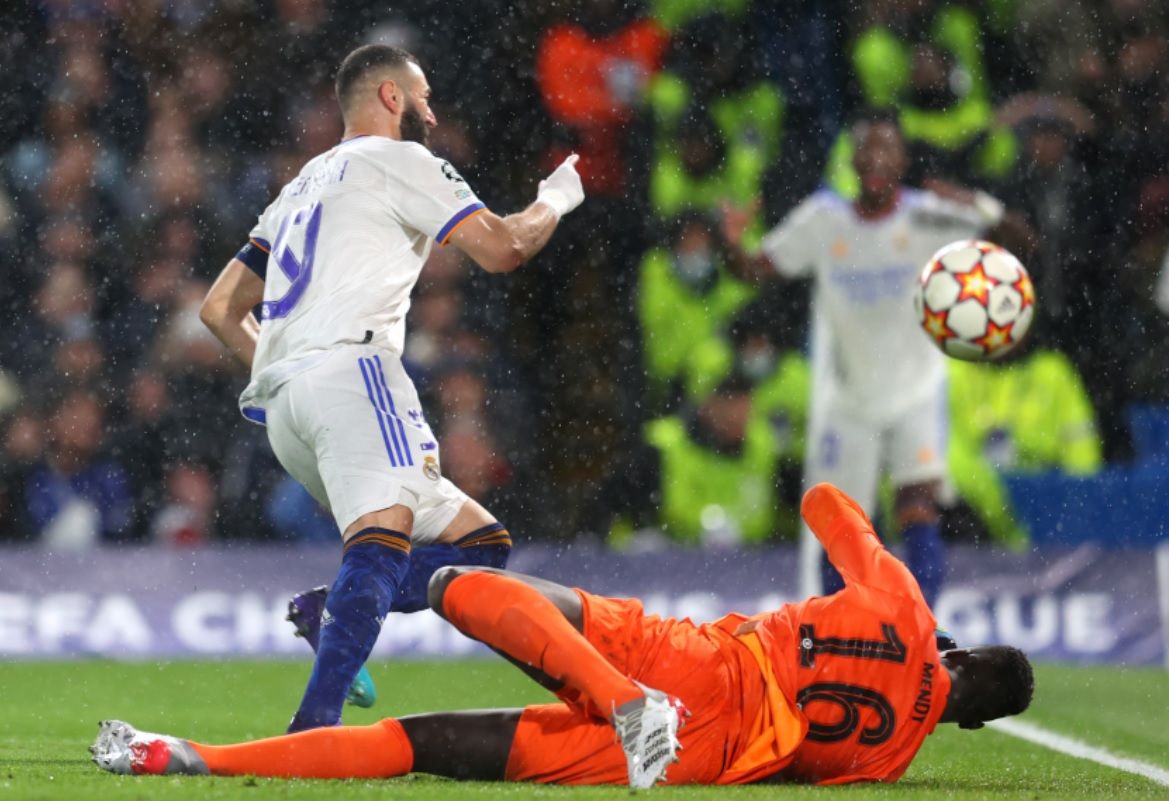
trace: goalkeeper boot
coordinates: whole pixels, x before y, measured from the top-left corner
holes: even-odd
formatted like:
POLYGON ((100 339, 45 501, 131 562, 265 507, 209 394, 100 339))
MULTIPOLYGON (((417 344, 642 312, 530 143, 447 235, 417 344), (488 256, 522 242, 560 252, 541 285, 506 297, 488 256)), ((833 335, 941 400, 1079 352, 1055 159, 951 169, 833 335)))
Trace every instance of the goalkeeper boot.
POLYGON ((201 756, 186 741, 170 736, 139 731, 125 721, 107 720, 99 723, 99 733, 94 743, 89 749, 94 763, 104 770, 117 774, 128 775, 208 775, 210 771, 201 756))
MULTIPOLYGON (((327 595, 327 587, 322 586, 294 595, 290 601, 286 619, 294 624, 296 636, 304 638, 316 653, 318 647, 321 619, 327 595)), ((363 708, 372 707, 376 700, 376 689, 367 668, 363 665, 350 686, 346 696, 346 703, 363 708)))
POLYGON ((689 712, 679 699, 639 684, 645 693, 643 697, 629 702, 614 710, 612 721, 626 756, 630 789, 648 789, 664 778, 668 766, 678 760, 677 752, 682 748, 677 733, 689 712))

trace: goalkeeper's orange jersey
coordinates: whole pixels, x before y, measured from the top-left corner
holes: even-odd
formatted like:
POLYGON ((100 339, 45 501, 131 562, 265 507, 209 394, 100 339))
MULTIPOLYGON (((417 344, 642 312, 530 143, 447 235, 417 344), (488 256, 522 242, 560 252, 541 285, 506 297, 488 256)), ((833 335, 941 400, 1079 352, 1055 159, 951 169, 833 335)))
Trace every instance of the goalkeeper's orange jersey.
POLYGON ((793 702, 807 721, 807 732, 781 776, 800 781, 833 784, 865 780, 894 781, 903 774, 944 710, 950 686, 950 676, 940 663, 935 638, 936 623, 911 572, 882 546, 864 512, 831 485, 819 485, 806 494, 801 512, 845 580, 846 588, 830 597, 816 597, 744 620, 735 631, 742 638, 758 637, 770 673, 785 698, 793 702))

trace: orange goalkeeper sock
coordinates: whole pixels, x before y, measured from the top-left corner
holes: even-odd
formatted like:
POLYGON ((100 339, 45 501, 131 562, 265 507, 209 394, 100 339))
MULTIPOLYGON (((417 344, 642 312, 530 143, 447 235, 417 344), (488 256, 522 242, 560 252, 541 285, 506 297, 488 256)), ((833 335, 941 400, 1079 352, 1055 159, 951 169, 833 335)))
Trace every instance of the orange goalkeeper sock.
POLYGON ((534 588, 509 576, 487 572, 468 572, 457 577, 448 584, 443 596, 443 614, 460 631, 506 654, 518 662, 531 666, 582 695, 608 718, 613 709, 642 696, 643 692, 634 682, 615 669, 572 625, 555 605, 534 588))
POLYGON ((268 777, 336 779, 353 778, 385 778, 404 775, 412 771, 414 758, 413 747, 402 726, 396 719, 388 718, 372 725, 327 727, 233 745, 213 746, 190 742, 191 747, 202 757, 212 775, 251 775, 268 777))

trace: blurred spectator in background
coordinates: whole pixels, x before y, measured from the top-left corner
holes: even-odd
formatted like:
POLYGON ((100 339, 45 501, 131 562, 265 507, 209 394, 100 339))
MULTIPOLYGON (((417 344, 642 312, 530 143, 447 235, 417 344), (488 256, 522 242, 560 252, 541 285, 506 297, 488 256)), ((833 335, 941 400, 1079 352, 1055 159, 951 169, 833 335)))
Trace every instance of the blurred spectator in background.
POLYGON ((124 412, 113 419, 110 433, 110 454, 124 467, 130 483, 136 490, 133 527, 135 539, 148 540, 152 521, 161 508, 165 497, 165 487, 161 479, 178 456, 180 437, 175 425, 173 401, 165 376, 155 370, 141 369, 130 377, 124 391, 124 412))
POLYGON ((792 506, 798 506, 811 380, 808 362, 794 345, 803 339, 803 330, 792 323, 784 324, 784 309, 773 296, 766 295, 742 309, 727 329, 697 345, 688 357, 686 367, 686 396, 689 403, 697 403, 729 376, 738 375, 749 381, 752 388, 752 414, 766 421, 770 425, 786 471, 784 486, 792 506))
POLYGON ((81 387, 100 388, 101 382, 109 377, 103 350, 98 341, 88 334, 66 336, 53 353, 52 367, 55 374, 81 387))
POLYGON ((443 284, 428 282, 427 286, 416 295, 411 307, 410 316, 413 326, 407 336, 405 351, 405 361, 423 378, 440 366, 441 360, 449 356, 452 350, 451 343, 462 322, 464 296, 459 286, 453 283, 443 284))
POLYGON ((617 196, 626 190, 629 175, 627 125, 632 120, 649 79, 660 69, 668 38, 661 26, 620 0, 589 0, 574 4, 572 16, 543 32, 535 62, 542 99, 552 119, 564 125, 569 133, 567 140, 547 155, 548 163, 558 163, 572 151, 582 155, 578 166, 588 195, 617 196))
POLYGON ((691 20, 672 40, 668 68, 653 78, 649 95, 654 133, 649 192, 656 215, 668 221, 683 208, 715 212, 721 200, 729 198, 740 204, 759 196, 767 167, 779 157, 784 105, 783 96, 776 85, 758 75, 752 54, 751 32, 741 19, 709 14, 691 20))
POLYGON ((638 288, 638 307, 650 409, 668 409, 676 405, 687 359, 697 347, 725 325, 754 294, 753 289, 730 275, 726 268, 725 250, 718 227, 710 216, 692 212, 681 216, 675 225, 668 247, 658 247, 648 251, 642 259, 638 288))
POLYGON ((118 299, 116 311, 108 316, 104 324, 105 336, 114 358, 126 366, 135 365, 147 358, 160 328, 164 326, 172 313, 184 281, 188 275, 188 268, 181 259, 173 257, 165 250, 143 253, 141 263, 127 264, 121 277, 125 284, 118 299))
POLYGON ((440 439, 441 451, 444 455, 444 468, 452 482, 465 481, 459 485, 469 495, 485 505, 494 504, 491 508, 502 507, 506 511, 499 513, 504 517, 512 504, 512 482, 514 475, 512 466, 499 449, 488 429, 477 420, 461 418, 447 427, 440 439))
POLYGON ((84 268, 77 263, 59 262, 48 267, 33 300, 33 314, 25 318, 21 341, 13 344, 20 349, 14 356, 29 374, 34 375, 46 367, 58 345, 65 341, 89 338, 94 333, 96 300, 92 283, 84 268))
MULTIPOLYGON (((950 477, 959 498, 975 513, 978 523, 999 543, 1021 551, 1028 541, 1028 532, 1013 514, 1003 475, 1055 471, 1082 477, 1096 472, 1102 467, 1102 448, 1093 410, 1081 379, 1068 359, 1056 351, 1024 345, 1025 351, 1010 356, 1006 362, 979 364, 953 360, 949 365, 949 398, 951 429, 947 458, 950 477)), ((976 532, 947 532, 966 538, 977 536, 976 532)))
POLYGON ((42 543, 55 548, 81 548, 103 543, 122 541, 130 537, 134 503, 133 489, 122 466, 106 456, 104 451, 106 418, 99 398, 89 391, 72 389, 65 392, 48 416, 46 442, 41 462, 28 474, 25 495, 28 522, 42 543))
POLYGON ((166 475, 166 502, 151 522, 151 539, 155 542, 173 546, 189 547, 206 544, 213 536, 213 522, 216 500, 215 480, 209 470, 201 465, 186 463, 172 465, 166 475))
POLYGON ((1111 433, 1125 424, 1125 407, 1132 403, 1169 404, 1169 381, 1166 377, 1166 367, 1169 363, 1169 218, 1169 175, 1158 175, 1149 179, 1141 189, 1134 243, 1120 257, 1115 277, 1117 299, 1110 306, 1126 310, 1122 316, 1099 311, 1097 316, 1109 324, 1105 334, 1111 347, 1097 346, 1101 357, 1095 371, 1112 379, 1105 385, 1110 392, 1097 391, 1093 399, 1102 416, 1107 414, 1111 433), (1118 370, 1121 376, 1119 381, 1114 380, 1118 370))
POLYGON ((649 526, 659 527, 669 542, 708 546, 730 546, 746 543, 763 543, 780 537, 793 539, 798 528, 795 507, 781 502, 780 450, 770 424, 752 411, 752 383, 742 375, 733 375, 693 406, 684 407, 679 413, 648 422, 645 428, 644 444, 631 453, 626 467, 609 482, 597 500, 597 526, 609 531, 610 543, 620 547, 645 547, 664 544, 647 532, 638 543, 634 531, 649 526))
MULTIPOLYGON (((935 2, 931 0, 867 0, 860 18, 864 22, 849 51, 854 77, 864 103, 873 107, 895 109, 913 158, 908 183, 917 184, 927 177, 943 177, 963 183, 983 182, 1004 176, 1014 163, 1016 145, 1009 129, 995 122, 991 100, 992 92, 983 58, 983 23, 965 4, 935 2)), ((848 198, 856 195, 857 177, 849 168, 851 153, 848 138, 840 136, 830 158, 829 177, 833 186, 848 198)))
POLYGON ((479 428, 490 428, 488 395, 490 391, 480 371, 471 365, 459 363, 448 363, 434 382, 433 393, 437 401, 437 422, 441 428, 453 427, 456 423, 464 423, 479 428))
POLYGON ((1079 79, 1086 54, 1098 57, 1108 34, 1097 7, 1100 3, 1089 0, 1029 0, 1025 3, 997 3, 1003 10, 1002 29, 1010 41, 1012 54, 1016 54, 1016 61, 1008 65, 1014 75, 1030 79, 1033 85, 1020 88, 1033 88, 1046 92, 1060 92, 1068 89, 1079 79))
POLYGON ((43 455, 45 431, 43 421, 26 409, 14 414, 5 421, 4 436, 0 453, 0 542, 31 542, 38 538, 39 532, 31 526, 26 495, 30 476, 43 455))
POLYGON ((742 20, 751 6, 751 0, 649 0, 648 5, 652 17, 668 31, 673 32, 699 18, 715 13, 736 20, 742 20))
POLYGON ((855 5, 847 0, 754 0, 747 24, 759 42, 759 58, 766 77, 779 88, 784 98, 782 147, 779 161, 769 165, 768 184, 763 195, 767 200, 766 215, 770 220, 782 216, 802 197, 812 192, 821 181, 831 144, 836 138, 846 117, 847 97, 845 76, 848 72, 845 56, 848 29, 840 22, 854 13, 855 5))
POLYGON ((1026 264, 1042 302, 1038 311, 1049 336, 1066 346, 1074 346, 1081 333, 1083 302, 1077 302, 1082 290, 1100 284, 1099 260, 1105 257, 1105 233, 1102 210, 1091 201, 1100 178, 1092 174, 1084 162, 1079 143, 1096 131, 1088 110, 1074 102, 1044 95, 1018 95, 1000 110, 1000 120, 1015 127, 1019 137, 1019 162, 998 191, 1003 201, 1026 216, 1042 246, 1035 251, 1026 264))

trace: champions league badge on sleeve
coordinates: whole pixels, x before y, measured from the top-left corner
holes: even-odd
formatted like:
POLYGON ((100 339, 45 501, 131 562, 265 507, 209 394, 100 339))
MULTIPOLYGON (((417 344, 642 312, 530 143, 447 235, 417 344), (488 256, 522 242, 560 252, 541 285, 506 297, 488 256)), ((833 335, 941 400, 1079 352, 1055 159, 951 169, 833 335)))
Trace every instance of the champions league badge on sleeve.
POLYGON ((449 161, 442 161, 441 170, 443 174, 449 181, 457 183, 465 183, 465 181, 449 161))

